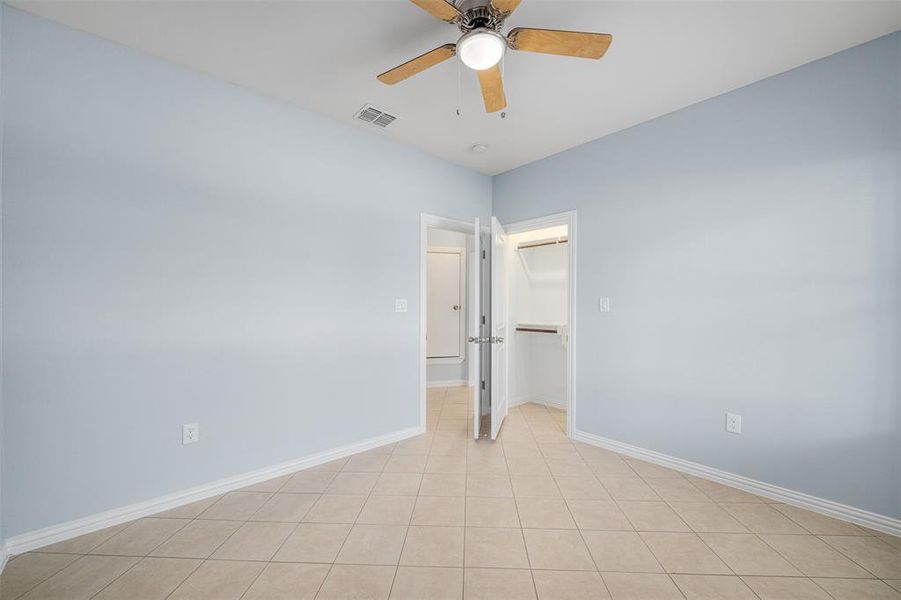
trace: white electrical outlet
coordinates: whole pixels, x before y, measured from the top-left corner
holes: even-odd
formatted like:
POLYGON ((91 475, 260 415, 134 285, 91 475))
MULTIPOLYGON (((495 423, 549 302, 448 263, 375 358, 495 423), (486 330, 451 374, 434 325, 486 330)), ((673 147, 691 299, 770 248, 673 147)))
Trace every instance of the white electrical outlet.
POLYGON ((598 306, 599 312, 610 312, 610 297, 599 297, 599 302, 598 306))
POLYGON ((734 414, 730 413, 726 413, 726 431, 730 433, 738 434, 742 434, 741 415, 734 414))
POLYGON ((191 423, 189 424, 184 424, 182 430, 182 441, 183 445, 199 442, 199 423, 191 423))
POLYGON ((407 313, 407 299, 395 299, 395 313, 407 313))

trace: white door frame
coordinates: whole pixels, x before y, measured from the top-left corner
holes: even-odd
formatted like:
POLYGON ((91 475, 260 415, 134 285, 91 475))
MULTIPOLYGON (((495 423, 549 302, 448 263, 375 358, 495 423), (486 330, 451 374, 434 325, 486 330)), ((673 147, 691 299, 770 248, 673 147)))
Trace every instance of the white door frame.
POLYGON ((508 224, 504 223, 504 229, 508 235, 547 227, 564 225, 568 225, 569 263, 569 299, 569 316, 567 326, 567 387, 566 398, 567 420, 567 436, 571 438, 575 432, 576 398, 576 280, 576 228, 577 212, 573 210, 508 224))
MULTIPOLYGON (((473 233, 473 222, 462 221, 425 213, 421 213, 420 218, 420 323, 419 340, 420 404, 420 425, 421 433, 425 433, 427 428, 427 345, 426 341, 427 321, 427 268, 428 228, 436 228, 469 234, 473 233)), ((470 365, 470 374, 472 371, 472 365, 470 365)))

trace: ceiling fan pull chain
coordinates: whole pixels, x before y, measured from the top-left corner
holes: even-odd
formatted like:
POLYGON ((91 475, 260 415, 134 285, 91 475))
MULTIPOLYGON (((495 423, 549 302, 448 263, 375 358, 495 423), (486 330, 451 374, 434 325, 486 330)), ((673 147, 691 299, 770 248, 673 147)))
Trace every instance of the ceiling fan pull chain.
POLYGON ((462 118, 463 115, 462 110, 462 70, 459 59, 457 62, 458 70, 458 98, 456 112, 457 116, 462 118))
MULTIPOLYGON (((505 63, 506 53, 502 56, 500 65, 501 77, 502 83, 505 79, 505 63)), ((500 113, 500 118, 505 120, 506 115, 506 111, 502 110, 500 113)))

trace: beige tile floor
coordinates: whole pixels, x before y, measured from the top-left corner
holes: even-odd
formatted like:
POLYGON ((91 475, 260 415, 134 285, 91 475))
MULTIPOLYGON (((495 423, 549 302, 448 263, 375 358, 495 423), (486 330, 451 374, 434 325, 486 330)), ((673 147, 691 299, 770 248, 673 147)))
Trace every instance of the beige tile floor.
POLYGON ((461 387, 428 391, 428 434, 411 439, 13 558, 0 578, 1 599, 244 600, 389 598, 402 599, 543 599, 836 600, 901 599, 901 540, 593 447, 571 443, 563 434, 564 413, 529 403, 511 410, 498 442, 471 441, 467 391, 461 387))

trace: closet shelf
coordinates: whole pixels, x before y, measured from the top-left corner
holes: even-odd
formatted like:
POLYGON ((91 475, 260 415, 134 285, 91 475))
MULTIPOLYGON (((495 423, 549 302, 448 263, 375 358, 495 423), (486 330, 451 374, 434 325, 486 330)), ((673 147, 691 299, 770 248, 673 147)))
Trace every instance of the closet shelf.
POLYGON ((557 237, 549 238, 520 243, 517 246, 517 250, 521 250, 539 247, 552 246, 568 243, 568 236, 559 236, 557 237))
POLYGON ((541 333, 556 334, 558 335, 563 333, 565 326, 561 324, 545 324, 523 323, 517 323, 514 330, 518 332, 541 333))

